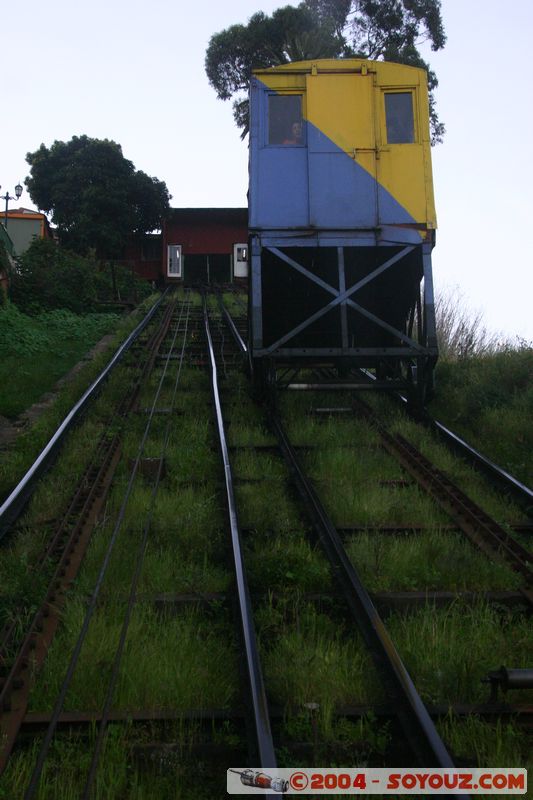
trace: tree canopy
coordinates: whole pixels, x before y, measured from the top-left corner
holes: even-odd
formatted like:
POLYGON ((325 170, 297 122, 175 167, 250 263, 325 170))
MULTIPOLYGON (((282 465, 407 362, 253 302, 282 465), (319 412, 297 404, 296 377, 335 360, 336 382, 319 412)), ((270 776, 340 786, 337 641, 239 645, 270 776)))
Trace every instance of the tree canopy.
POLYGON ((254 14, 246 25, 234 25, 212 36, 206 52, 205 68, 209 81, 221 100, 233 99, 234 118, 244 137, 248 131, 248 100, 243 93, 247 92, 252 69, 274 66, 292 61, 332 57, 355 57, 368 59, 392 61, 427 68, 430 93, 430 111, 433 142, 442 141, 445 126, 439 121, 435 106, 434 90, 438 83, 436 75, 422 57, 419 48, 423 42, 429 42, 432 50, 442 49, 446 41, 439 0, 304 0, 297 7, 287 6, 277 9, 270 17, 261 12, 254 14))
POLYGON ((132 162, 124 157, 120 145, 112 141, 95 139, 84 136, 74 136, 69 142, 55 141, 49 149, 43 143, 35 152, 27 154, 26 159, 32 172, 25 182, 32 200, 42 210, 51 214, 62 244, 81 254, 94 250, 99 258, 113 258, 118 256, 129 236, 149 232, 159 227, 168 209, 170 196, 165 183, 136 170, 132 162))

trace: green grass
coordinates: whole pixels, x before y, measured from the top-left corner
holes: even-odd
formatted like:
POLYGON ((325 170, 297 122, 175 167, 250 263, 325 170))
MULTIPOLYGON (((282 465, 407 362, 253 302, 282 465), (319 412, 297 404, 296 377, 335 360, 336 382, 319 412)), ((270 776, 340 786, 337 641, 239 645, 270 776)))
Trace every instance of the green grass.
POLYGON ((280 535, 262 532, 249 533, 246 542, 246 554, 245 559, 250 588, 259 591, 275 591, 284 592, 294 590, 309 592, 331 591, 330 569, 320 550, 311 546, 305 536, 293 532, 280 535))
POLYGON ((318 703, 320 707, 318 716, 320 729, 327 733, 331 726, 335 707, 364 702, 380 702, 382 696, 369 656, 362 642, 352 629, 348 630, 341 622, 331 619, 306 603, 291 603, 285 607, 281 604, 277 606, 267 605, 258 611, 257 618, 263 664, 269 696, 273 703, 298 711, 310 703, 318 703))
POLYGON ((375 484, 354 485, 348 482, 338 483, 334 480, 318 482, 319 495, 330 514, 335 525, 341 527, 383 525, 403 525, 431 526, 449 521, 446 515, 437 508, 432 500, 422 490, 415 486, 399 487, 385 487, 375 484))
MULTIPOLYGON (((110 355, 127 336, 139 322, 141 315, 145 314, 156 298, 150 298, 132 314, 121 320, 117 327, 115 336, 106 351, 101 353, 83 367, 72 380, 61 389, 56 399, 28 429, 19 434, 14 443, 3 453, 0 462, 0 498, 6 497, 35 459, 75 403, 82 395, 91 381, 99 374, 110 359, 110 355)), ((122 393, 135 355, 130 353, 124 360, 124 365, 119 367, 108 381, 100 398, 95 403, 96 414, 102 413, 102 406, 106 407, 113 404, 122 393)))
POLYGON ((348 539, 345 544, 349 556, 368 589, 372 591, 446 590, 453 591, 467 590, 480 591, 518 589, 522 584, 522 579, 508 566, 490 561, 488 557, 472 546, 464 535, 450 531, 437 531, 404 536, 381 534, 377 531, 359 534, 348 539))
POLYGON ((268 482, 266 490, 264 483, 241 484, 236 487, 235 492, 237 505, 241 526, 247 528, 254 528, 265 531, 275 531, 279 532, 292 530, 300 526, 300 518, 292 500, 288 495, 285 487, 275 482, 268 482))
POLYGON ((403 414, 395 413, 391 419, 391 431, 402 435, 411 442, 431 461, 457 484, 463 492, 500 523, 511 523, 521 521, 524 517, 523 512, 514 504, 495 491, 479 473, 465 461, 451 453, 445 446, 438 441, 434 435, 422 426, 406 418, 403 414))
POLYGON ((533 463, 531 457, 533 446, 533 428, 531 421, 533 414, 533 350, 525 343, 513 349, 509 348, 500 353, 450 362, 440 361, 436 373, 436 396, 430 407, 431 413, 487 455, 528 485, 533 487, 533 463))
POLYGON ((119 318, 116 314, 90 314, 81 316, 65 311, 44 312, 31 317, 21 312, 14 306, 8 305, 0 310, 0 383, 2 390, 0 397, 0 414, 13 419, 35 402, 46 392, 50 391, 58 380, 87 353, 90 348, 106 333, 115 329, 119 318))
MULTIPOLYGON (((176 493, 170 493, 162 487, 158 496, 158 502, 153 518, 138 592, 198 592, 221 591, 228 586, 229 577, 224 566, 225 536, 222 516, 217 527, 216 520, 218 512, 215 497, 206 490, 188 488, 176 493)), ((133 491, 123 524, 110 560, 104 588, 109 594, 116 590, 125 593, 129 590, 133 569, 132 554, 136 553, 151 502, 151 493, 148 487, 139 486, 133 491)), ((92 591, 115 523, 115 518, 122 493, 115 488, 106 522, 93 534, 82 571, 77 582, 78 592, 87 595, 92 591)))
MULTIPOLYGON (((94 800, 126 798, 130 800, 161 800, 168 797, 174 800, 210 800, 225 793, 225 771, 222 776, 207 772, 204 763, 191 763, 187 740, 190 736, 184 723, 175 723, 167 733, 176 740, 185 741, 183 751, 167 762, 158 761, 150 767, 135 762, 131 747, 148 743, 161 737, 156 725, 136 727, 130 724, 109 724, 105 749, 101 759, 94 788, 94 800)), ((37 795, 38 800, 79 800, 89 768, 97 732, 93 728, 87 735, 72 733, 68 736, 57 736, 53 741, 43 771, 37 795)), ((23 797, 41 744, 41 737, 37 737, 27 749, 19 749, 11 757, 0 786, 0 800, 16 800, 23 797)))
POLYGON ((436 724, 439 732, 456 757, 470 762, 473 756, 479 766, 486 767, 511 768, 519 766, 523 766, 531 770, 533 763, 527 738, 524 734, 524 729, 520 727, 513 721, 507 723, 500 721, 489 723, 474 715, 463 719, 450 715, 436 724))
MULTIPOLYGON (((205 618, 205 613, 191 608, 181 609, 177 615, 160 614, 151 603, 137 603, 132 615, 113 704, 116 709, 171 708, 181 710, 215 707, 230 707, 236 698, 238 674, 231 626, 205 618)), ((111 600, 108 604, 102 605, 95 612, 65 704, 65 710, 98 710, 104 701, 125 608, 122 603, 111 600)), ((30 700, 32 710, 49 710, 57 695, 66 670, 65 657, 71 651, 84 617, 86 605, 79 597, 68 604, 61 629, 55 638, 42 673, 30 700)))
MULTIPOLYGON (((533 662, 533 641, 531 620, 521 614, 481 602, 473 607, 459 600, 446 609, 436 609, 430 604, 424 609, 389 617, 387 627, 423 699, 428 703, 485 702, 489 695, 488 687, 480 681, 490 671, 504 665, 510 668, 526 668, 533 662)), ((533 691, 520 692, 520 702, 532 702, 533 691)))

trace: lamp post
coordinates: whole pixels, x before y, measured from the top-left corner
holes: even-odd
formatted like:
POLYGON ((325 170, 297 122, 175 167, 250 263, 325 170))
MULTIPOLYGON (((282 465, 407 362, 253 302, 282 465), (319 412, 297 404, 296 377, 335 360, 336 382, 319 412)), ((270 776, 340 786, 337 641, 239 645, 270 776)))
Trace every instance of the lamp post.
POLYGON ((5 200, 5 218, 4 225, 7 231, 8 215, 8 204, 9 200, 13 200, 17 199, 18 200, 21 196, 23 189, 22 185, 19 182, 15 187, 15 197, 10 196, 8 192, 4 196, 0 196, 0 199, 5 200))

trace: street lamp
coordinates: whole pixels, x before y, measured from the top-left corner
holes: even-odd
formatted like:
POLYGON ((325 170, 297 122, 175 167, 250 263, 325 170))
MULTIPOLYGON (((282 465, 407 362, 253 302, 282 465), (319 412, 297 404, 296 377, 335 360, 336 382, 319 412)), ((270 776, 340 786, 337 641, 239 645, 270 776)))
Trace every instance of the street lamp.
POLYGON ((15 197, 10 196, 8 192, 3 196, 0 196, 0 199, 5 200, 5 220, 4 225, 7 231, 8 215, 8 204, 9 200, 13 200, 17 199, 18 200, 21 196, 23 189, 22 185, 19 182, 15 187, 15 197))

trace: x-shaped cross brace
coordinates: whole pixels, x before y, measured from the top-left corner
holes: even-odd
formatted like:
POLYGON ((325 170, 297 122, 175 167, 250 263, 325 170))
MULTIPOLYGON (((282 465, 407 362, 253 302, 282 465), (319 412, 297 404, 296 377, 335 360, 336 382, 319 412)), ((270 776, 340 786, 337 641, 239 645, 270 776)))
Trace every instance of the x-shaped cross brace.
MULTIPOLYGON (((268 347, 267 352, 271 353, 331 310, 340 304, 346 304, 360 314, 394 335, 420 353, 426 353, 425 348, 403 333, 379 318, 366 309, 350 299, 355 293, 388 269, 415 249, 415 246, 407 246, 395 255, 348 289, 336 289, 277 248, 273 247, 266 248, 283 261, 331 294, 335 297, 331 302, 268 347)), ((340 258, 342 254, 343 248, 338 248, 340 258)))

